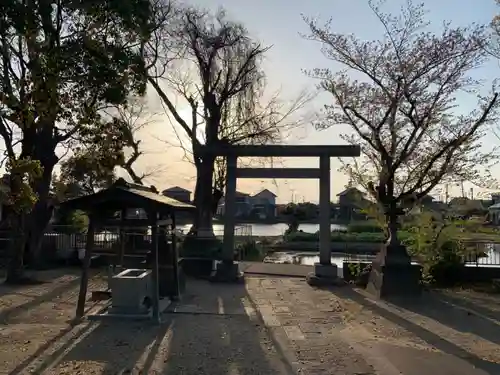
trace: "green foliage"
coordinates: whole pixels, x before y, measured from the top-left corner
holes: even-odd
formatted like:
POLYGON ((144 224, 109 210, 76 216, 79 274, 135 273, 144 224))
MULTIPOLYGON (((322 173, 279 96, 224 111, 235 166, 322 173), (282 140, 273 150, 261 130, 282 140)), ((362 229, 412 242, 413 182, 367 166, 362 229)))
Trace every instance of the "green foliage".
POLYGON ((361 263, 357 262, 353 263, 348 263, 348 268, 350 273, 353 277, 355 279, 360 275, 364 267, 365 266, 361 263))
POLYGON ((78 150, 74 155, 61 163, 61 172, 54 184, 60 196, 67 198, 91 194, 108 187, 116 180, 116 176, 114 172, 114 161, 101 153, 78 150))
MULTIPOLYGON (((110 0, 98 1, 89 0, 75 1, 65 0, 52 4, 47 9, 36 2, 22 2, 7 0, 0 7, 2 18, 2 31, 5 35, 4 44, 10 37, 14 39, 8 48, 3 49, 7 55, 3 63, 12 65, 19 64, 19 56, 30 54, 31 63, 24 66, 31 75, 5 77, 27 90, 25 96, 33 100, 23 103, 35 109, 38 116, 64 121, 68 127, 91 125, 100 119, 99 108, 102 103, 124 104, 130 92, 141 94, 145 92, 146 85, 144 63, 138 45, 149 38, 153 28, 150 2, 146 0, 126 0, 118 2, 110 0), (55 13, 61 17, 52 17, 55 13)), ((21 127, 35 118, 26 118, 27 113, 17 113, 10 119, 21 127)), ((15 106, 15 92, 7 92, 9 109, 14 112, 23 110, 15 106)))
MULTIPOLYGON (((59 144, 83 140, 89 133, 102 134, 104 129, 111 129, 110 120, 102 114, 109 105, 125 105, 130 95, 144 95, 146 86, 145 64, 140 46, 148 40, 154 27, 151 21, 154 15, 151 10, 151 2, 147 0, 100 1, 88 0, 73 1, 67 0, 45 3, 8 0, 0 4, 1 24, 0 48, 3 52, 3 58, 0 63, 1 105, 2 120, 0 124, 1 132, 9 157, 15 158, 12 135, 12 127, 19 132, 23 159, 39 160, 46 174, 50 174, 58 160, 55 151, 59 144)), ((50 177, 31 184, 40 195, 40 199, 45 199, 50 177)))
POLYGON ((200 238, 195 235, 188 235, 185 236, 179 252, 181 257, 189 257, 213 259, 216 260, 221 259, 222 247, 222 241, 215 237, 213 238, 200 238))
POLYGON ((318 217, 318 208, 315 204, 308 202, 301 203, 288 203, 283 211, 283 215, 293 217, 300 221, 302 220, 313 219, 318 217))
MULTIPOLYGON (((375 243, 383 243, 386 239, 386 235, 383 233, 370 232, 364 233, 344 233, 335 231, 331 233, 331 242, 352 242, 375 243)), ((313 233, 299 232, 295 232, 284 236, 284 242, 319 242, 319 232, 313 233)))
POLYGON ((440 284, 452 284, 460 280, 460 275, 464 265, 464 257, 470 250, 459 240, 460 226, 457 222, 444 218, 438 220, 430 213, 423 212, 419 215, 417 215, 412 223, 407 225, 407 237, 402 240, 407 247, 410 255, 418 259, 423 268, 423 272, 424 280, 440 284))
POLYGON ((2 192, 5 204, 11 207, 17 213, 25 213, 30 212, 37 201, 37 196, 32 187, 33 180, 34 180, 40 177, 42 173, 42 169, 39 162, 28 158, 24 159, 16 159, 10 158, 6 164, 6 170, 8 178, 8 190, 2 192))
POLYGON ((54 227, 56 232, 61 233, 69 234, 78 233, 84 233, 88 226, 88 216, 82 211, 76 210, 74 211, 58 210, 55 215, 55 219, 54 227))
POLYGON ((350 233, 383 233, 384 229, 378 222, 374 221, 368 221, 364 222, 358 222, 350 223, 347 227, 347 232, 350 233))
POLYGON ((251 240, 247 240, 237 245, 235 251, 236 255, 242 260, 253 261, 261 261, 263 258, 263 253, 261 248, 255 241, 251 240))

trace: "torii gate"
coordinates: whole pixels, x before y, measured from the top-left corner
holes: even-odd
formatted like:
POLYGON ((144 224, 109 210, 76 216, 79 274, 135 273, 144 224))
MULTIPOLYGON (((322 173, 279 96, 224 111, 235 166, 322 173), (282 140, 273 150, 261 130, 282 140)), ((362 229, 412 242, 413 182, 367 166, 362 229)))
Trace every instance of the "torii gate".
POLYGON ((204 151, 213 155, 226 157, 227 163, 224 224, 223 257, 224 261, 219 265, 216 272, 217 278, 225 280, 236 280, 241 274, 237 263, 233 262, 234 244, 236 183, 238 178, 319 179, 320 184, 319 199, 320 239, 319 244, 320 262, 315 264, 314 273, 309 275, 309 282, 334 282, 337 278, 337 267, 331 263, 331 228, 330 191, 331 187, 330 174, 330 157, 360 157, 360 147, 348 145, 334 145, 330 146, 318 145, 232 145, 224 144, 204 151), (319 168, 237 168, 237 157, 319 157, 319 168))

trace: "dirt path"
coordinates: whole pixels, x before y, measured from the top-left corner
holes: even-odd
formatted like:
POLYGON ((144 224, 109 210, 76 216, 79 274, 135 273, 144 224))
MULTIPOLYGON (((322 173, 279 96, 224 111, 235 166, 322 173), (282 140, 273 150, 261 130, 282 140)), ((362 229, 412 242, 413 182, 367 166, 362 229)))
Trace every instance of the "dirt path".
MULTIPOLYGON (((87 322, 71 328, 68 323, 74 315, 78 284, 77 275, 65 275, 57 277, 52 274, 52 282, 28 288, 10 289, 1 286, 0 323, 0 375, 39 374, 174 374, 232 374, 236 375, 267 374, 286 375, 291 373, 290 366, 276 349, 265 327, 258 319, 248 300, 244 286, 223 286, 193 281, 181 304, 164 317, 164 322, 160 327, 142 322, 87 322)), ((102 289, 104 278, 95 277, 89 290, 102 289)))

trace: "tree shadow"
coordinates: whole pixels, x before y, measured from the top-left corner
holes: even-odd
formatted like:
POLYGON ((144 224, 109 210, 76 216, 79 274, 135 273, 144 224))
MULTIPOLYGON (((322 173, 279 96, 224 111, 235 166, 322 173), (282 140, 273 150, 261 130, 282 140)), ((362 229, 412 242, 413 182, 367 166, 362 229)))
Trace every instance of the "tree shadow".
POLYGON ((237 373, 242 375, 259 374, 288 374, 292 373, 290 365, 277 347, 248 297, 248 293, 244 284, 213 284, 201 281, 192 281, 190 290, 181 303, 173 308, 171 312, 174 321, 169 356, 162 374, 220 374, 237 373))
MULTIPOLYGON (((394 313, 383 307, 383 304, 378 304, 368 298, 359 292, 347 286, 343 288, 330 289, 331 292, 342 298, 350 299, 355 302, 408 331, 441 351, 466 361, 475 367, 493 375, 500 373, 500 364, 487 361, 447 340, 437 334, 430 331, 417 324, 394 313)), ((393 299, 384 302, 397 308, 407 310, 428 317, 448 326, 464 332, 471 333, 484 337, 494 343, 500 342, 500 327, 495 327, 489 322, 483 322, 479 328, 475 328, 473 333, 471 326, 467 327, 467 320, 460 322, 459 317, 453 314, 451 307, 424 292, 424 294, 421 298, 409 299, 393 299)))
POLYGON ((433 290, 432 293, 440 300, 453 306, 467 310, 469 310, 471 314, 481 315, 490 319, 498 321, 500 325, 500 296, 494 299, 490 296, 486 296, 476 295, 472 296, 468 295, 454 295, 438 290, 433 290), (485 306, 486 305, 490 305, 495 302, 498 306, 498 310, 492 309, 485 306))
MULTIPOLYGON (((485 314, 475 314, 470 311, 464 306, 459 305, 458 299, 432 292, 424 292, 420 300, 416 299, 394 300, 394 304, 409 311, 425 316, 457 331, 478 336, 495 344, 500 345, 500 325, 494 317, 487 317, 492 313, 484 310, 485 314)), ((478 305, 475 310, 481 309, 478 305)))
MULTIPOLYGON (((0 322, 3 324, 7 324, 11 318, 15 317, 21 313, 34 308, 37 306, 50 301, 76 287, 80 283, 79 279, 75 279, 57 286, 40 295, 29 296, 29 294, 25 294, 27 298, 31 298, 31 300, 16 306, 0 311, 0 322)), ((0 297, 4 297, 13 294, 23 289, 20 286, 16 287, 4 285, 0 285, 0 297)), ((43 284, 45 289, 51 281, 47 281, 43 284)))
MULTIPOLYGON (((15 375, 23 373, 28 367, 34 368, 29 371, 32 374, 42 374, 45 369, 47 369, 54 360, 59 357, 79 339, 80 335, 84 334, 92 328, 92 325, 88 324, 78 327, 80 324, 70 320, 70 323, 65 327, 56 335, 48 340, 37 348, 34 353, 30 355, 21 362, 17 364, 15 368, 10 371, 8 375, 15 375), (56 350, 48 356, 44 358, 44 354, 49 351, 53 346, 57 346, 61 342, 62 342, 56 350), (33 367, 34 363, 40 359, 43 358, 37 365, 33 367), (68 336, 67 340, 64 339, 68 336)), ((98 306, 98 303, 95 303, 86 308, 85 315, 98 306)))
MULTIPOLYGON (((75 373, 84 370, 87 363, 93 363, 99 366, 99 373, 106 374, 125 374, 135 373, 143 368, 142 363, 149 364, 155 356, 156 343, 162 340, 169 329, 172 322, 170 319, 158 326, 149 322, 139 321, 126 321, 117 319, 91 323, 87 331, 83 333, 83 337, 76 337, 69 341, 62 349, 47 357, 39 367, 35 374, 42 374, 47 368, 57 368, 69 373, 75 373), (141 357, 147 357, 146 359, 141 361, 141 357)), ((146 370, 139 373, 150 373, 146 370)))
POLYGON ((50 356, 36 373, 40 374, 47 368, 63 369, 67 372, 90 371, 85 366, 91 362, 98 365, 100 373, 107 374, 125 373, 192 374, 225 374, 234 372, 242 375, 267 374, 291 374, 289 365, 284 357, 275 350, 275 346, 265 327, 257 317, 247 297, 245 285, 215 284, 198 280, 188 280, 187 291, 180 302, 173 304, 163 316, 163 322, 159 326, 147 322, 115 321, 97 322, 87 334, 66 346, 66 354, 61 357, 61 353, 50 356))

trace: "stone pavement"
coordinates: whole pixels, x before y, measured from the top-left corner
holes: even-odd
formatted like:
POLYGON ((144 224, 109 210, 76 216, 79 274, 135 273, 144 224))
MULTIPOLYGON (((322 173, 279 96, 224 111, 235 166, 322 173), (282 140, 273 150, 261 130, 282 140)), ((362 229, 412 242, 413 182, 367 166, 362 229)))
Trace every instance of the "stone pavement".
POLYGON ((260 313, 265 324, 276 339, 276 345, 285 348, 283 350, 296 371, 301 374, 320 375, 368 375, 377 374, 376 370, 357 352, 350 345, 344 341, 339 333, 344 326, 344 309, 336 298, 332 298, 332 294, 326 291, 314 290, 306 284, 305 280, 296 278, 279 278, 249 277, 246 281, 249 295, 260 313))
POLYGON ((250 275, 284 276, 285 277, 306 277, 309 273, 314 271, 313 266, 304 265, 286 264, 265 263, 261 262, 250 262, 244 261, 240 263, 240 268, 245 274, 250 275))
MULTIPOLYGON (((373 301, 361 291, 354 291, 349 287, 335 289, 331 291, 310 288, 303 280, 296 278, 251 277, 246 280, 249 296, 254 302, 266 325, 277 339, 277 344, 288 348, 288 359, 299 373, 310 374, 351 374, 418 375, 426 373, 438 373, 442 375, 500 375, 500 345, 480 337, 471 337, 470 332, 464 335, 435 321, 379 301, 373 301), (473 345, 481 347, 474 353, 473 345), (368 307, 370 303, 379 308, 368 307)), ((449 310, 441 312, 455 320, 456 311, 449 310)))

